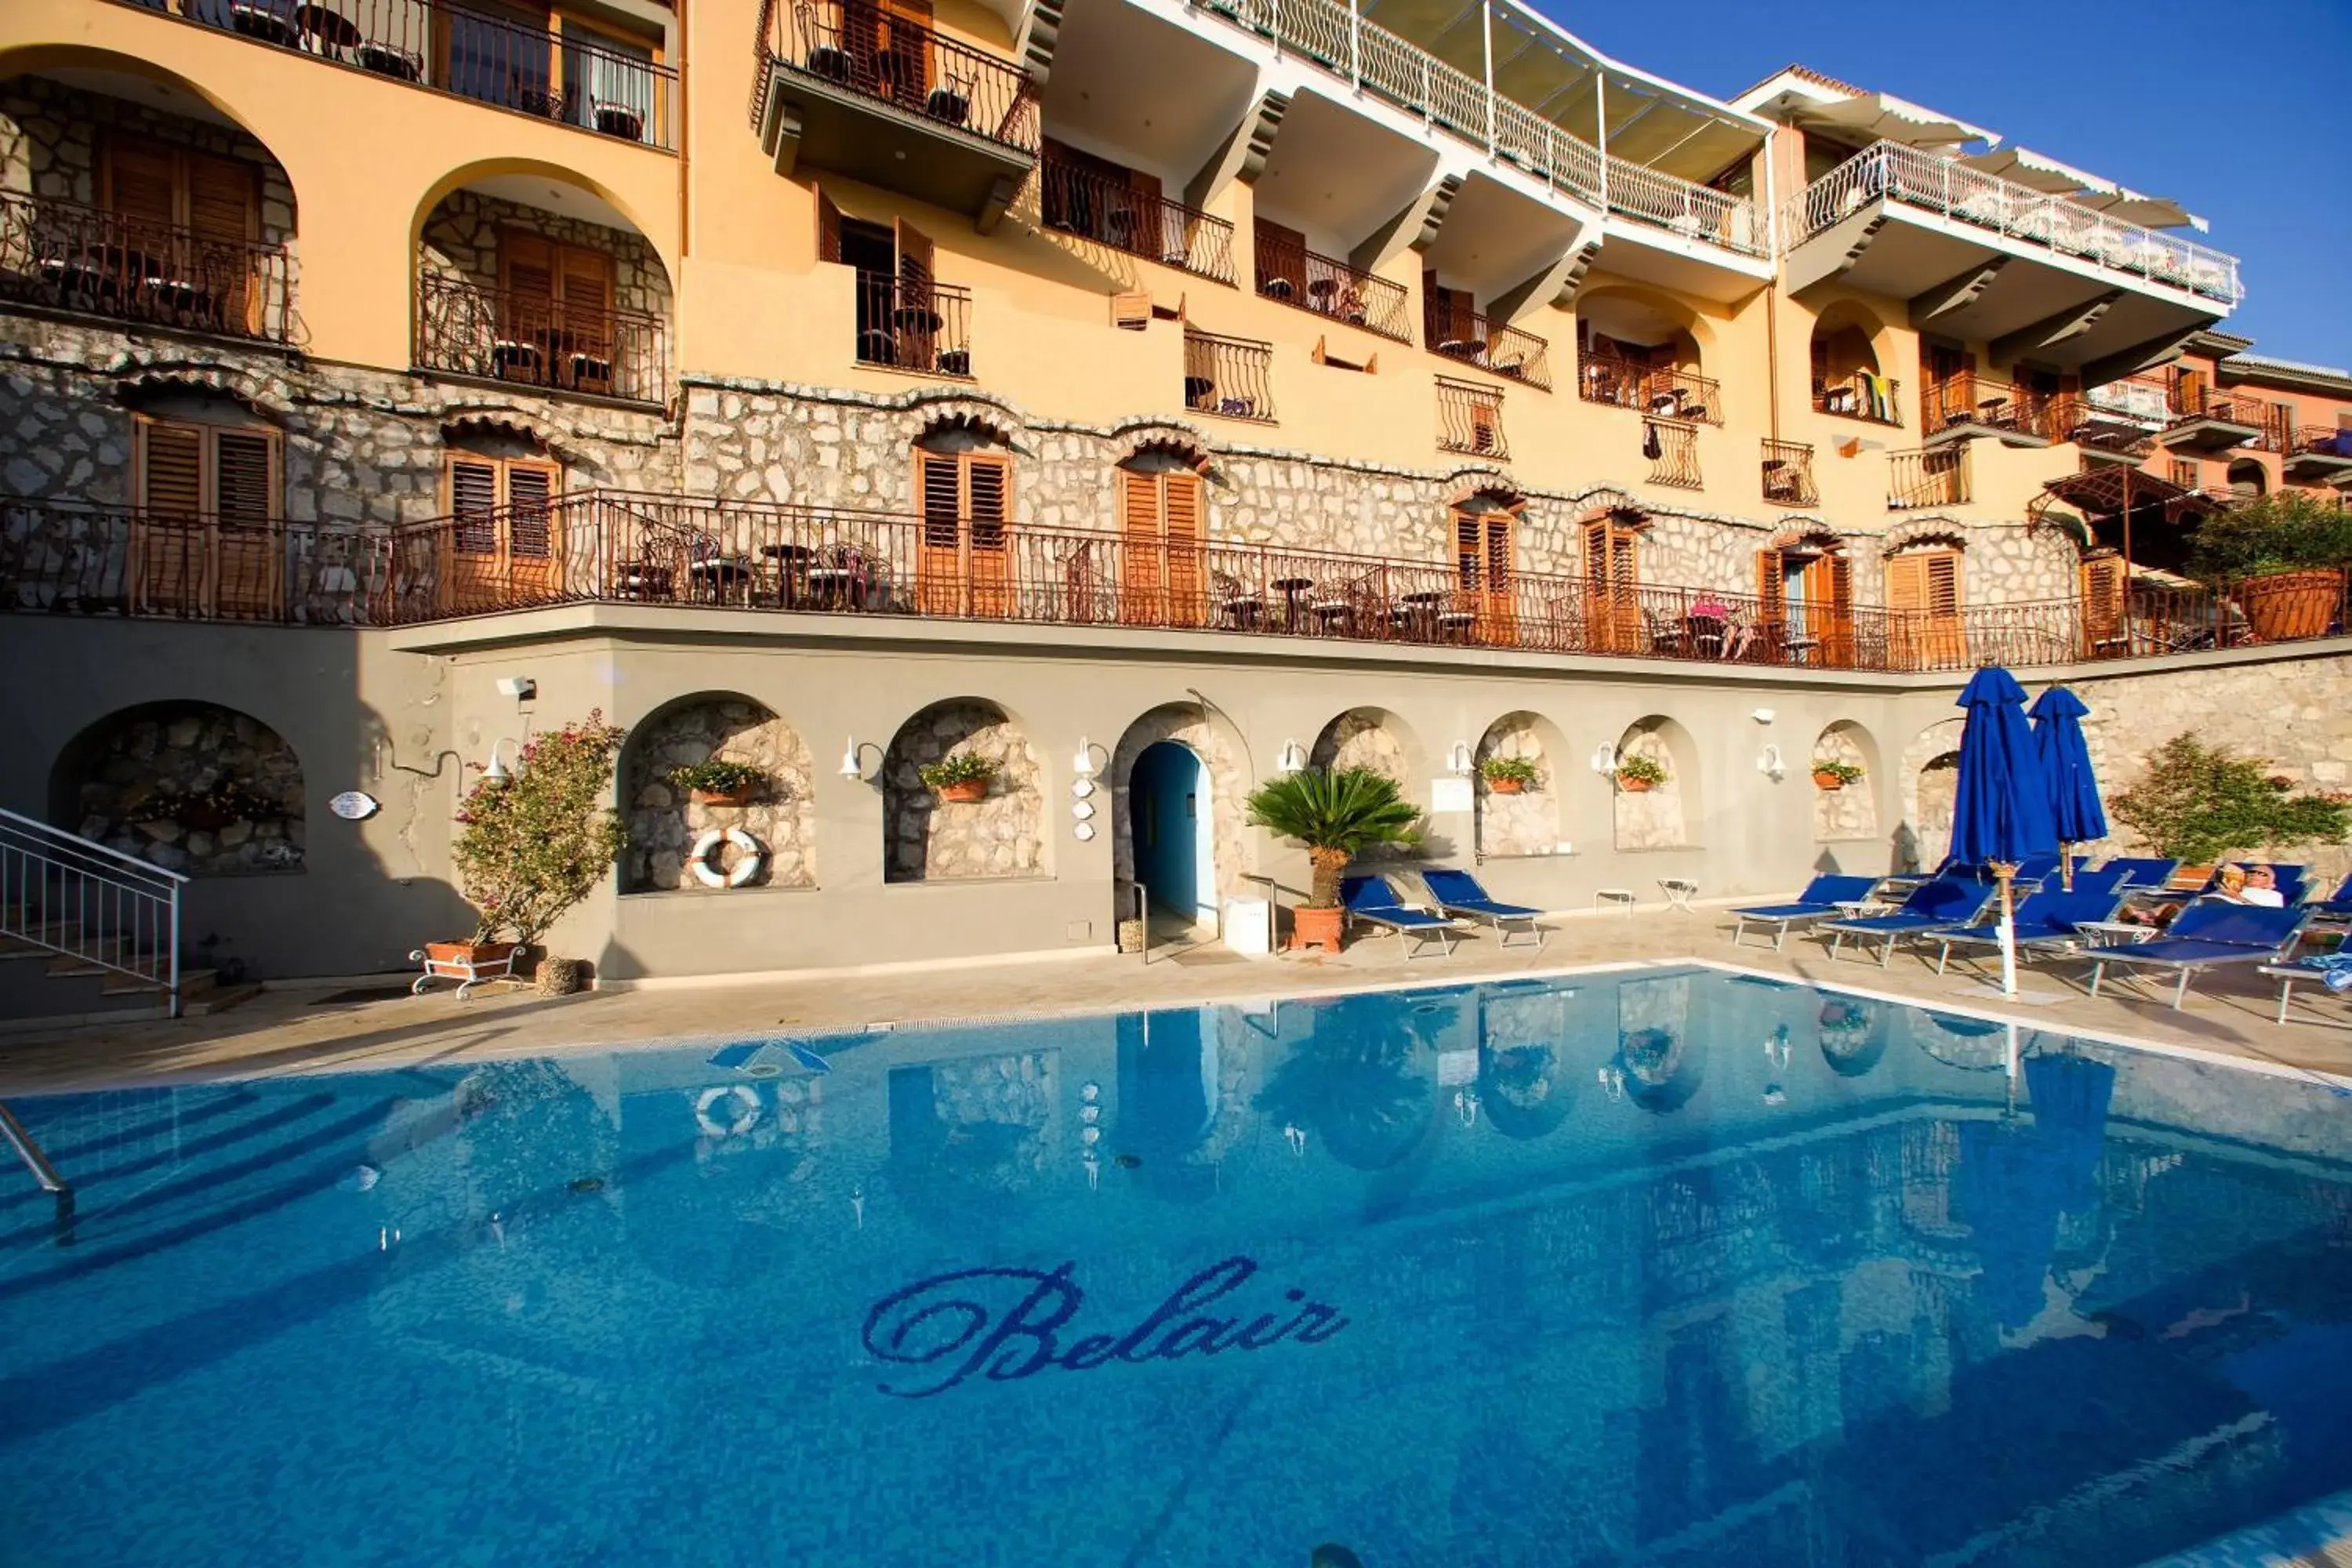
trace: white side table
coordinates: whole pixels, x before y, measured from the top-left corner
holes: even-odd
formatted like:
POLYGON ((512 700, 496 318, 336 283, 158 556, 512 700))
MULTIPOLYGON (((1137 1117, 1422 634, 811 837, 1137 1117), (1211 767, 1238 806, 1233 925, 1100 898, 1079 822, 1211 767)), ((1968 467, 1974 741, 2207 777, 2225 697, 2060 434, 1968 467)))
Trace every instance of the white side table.
POLYGON ((1696 880, 1683 878, 1660 878, 1658 884, 1670 910, 1677 909, 1686 913, 1694 912, 1692 901, 1699 889, 1699 885, 1696 880))
POLYGON ((1637 895, 1633 889, 1618 888, 1597 889, 1594 895, 1593 907, 1596 911, 1601 910, 1605 903, 1615 903, 1621 905, 1629 919, 1638 900, 1637 895))

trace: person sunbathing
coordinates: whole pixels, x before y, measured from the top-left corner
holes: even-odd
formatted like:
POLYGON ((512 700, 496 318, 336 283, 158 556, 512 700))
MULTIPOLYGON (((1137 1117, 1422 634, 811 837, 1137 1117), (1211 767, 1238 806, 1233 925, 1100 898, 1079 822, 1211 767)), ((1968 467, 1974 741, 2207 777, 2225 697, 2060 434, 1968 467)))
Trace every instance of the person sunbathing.
POLYGON ((2277 886, 2275 870, 2271 865, 2264 863, 2252 863, 2243 871, 2243 885, 2239 900, 2252 907, 2284 908, 2286 900, 2277 886))

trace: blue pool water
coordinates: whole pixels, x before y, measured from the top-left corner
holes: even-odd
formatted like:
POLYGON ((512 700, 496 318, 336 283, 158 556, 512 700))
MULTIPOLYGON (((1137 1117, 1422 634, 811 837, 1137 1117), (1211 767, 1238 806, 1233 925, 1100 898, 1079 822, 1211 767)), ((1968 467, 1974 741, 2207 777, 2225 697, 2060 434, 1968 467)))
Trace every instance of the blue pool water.
POLYGON ((1969 1020, 1696 971, 1580 977, 1228 1009, 608 1054, 16 1100, 17 1112, 81 1190, 70 1247, 20 1169, 0 1173, 0 1562, 37 1564, 1135 1564, 1299 1568, 1327 1542, 1376 1568, 1424 1564, 2129 1564, 2177 1552, 2352 1486, 2352 1105, 2315 1086, 2027 1034, 2014 1081, 2004 1031, 1969 1020))

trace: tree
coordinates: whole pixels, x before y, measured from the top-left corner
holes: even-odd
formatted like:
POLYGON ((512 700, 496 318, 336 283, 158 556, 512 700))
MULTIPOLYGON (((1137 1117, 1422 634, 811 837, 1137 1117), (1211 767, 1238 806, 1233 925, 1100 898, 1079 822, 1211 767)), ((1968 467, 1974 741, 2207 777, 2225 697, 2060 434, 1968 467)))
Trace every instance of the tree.
POLYGON ((2352 825, 2352 798, 2334 792, 2294 794, 2291 780, 2270 773, 2271 760, 2240 754, 2222 745, 2208 746, 2183 733, 2168 742, 2150 760, 2147 778, 2107 801, 2108 814, 2134 830, 2161 856, 2202 865, 2233 853, 2284 845, 2342 842, 2352 825))
POLYGON ((2352 512, 2333 500, 2290 489, 2245 501, 2203 519, 2189 542, 2188 571, 2201 581, 2218 583, 2287 570, 2341 567, 2352 563, 2352 512))
POLYGON ((463 892, 478 911, 477 944, 499 941, 503 931, 516 943, 533 943, 566 911, 585 898, 611 868, 627 839, 617 815, 603 804, 625 731, 603 722, 600 710, 582 721, 542 735, 522 746, 518 771, 504 782, 483 777, 469 792, 457 818, 462 828, 454 851, 463 892))
POLYGON ((1260 786, 1246 801, 1249 822, 1306 845, 1313 869, 1308 909, 1337 908, 1341 873, 1355 856, 1376 846, 1417 843, 1416 811, 1402 796, 1395 781, 1373 770, 1360 767, 1334 770, 1307 770, 1281 775, 1260 786))

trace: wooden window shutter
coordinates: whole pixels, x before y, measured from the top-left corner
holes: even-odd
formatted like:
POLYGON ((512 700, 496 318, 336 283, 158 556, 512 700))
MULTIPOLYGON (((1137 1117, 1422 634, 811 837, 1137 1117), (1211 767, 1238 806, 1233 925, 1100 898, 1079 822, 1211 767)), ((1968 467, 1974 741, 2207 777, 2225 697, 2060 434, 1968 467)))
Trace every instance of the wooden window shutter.
POLYGON ((894 220, 895 240, 898 261, 898 274, 911 297, 928 296, 935 279, 935 247, 929 237, 902 218, 894 220))
POLYGON ((541 237, 516 230, 502 231, 499 242, 501 287, 511 294, 550 301, 555 297, 557 267, 554 245, 541 237))
POLYGON ((1160 489, 1157 476, 1122 468, 1118 471, 1120 517, 1122 531, 1129 543, 1138 545, 1157 544, 1161 534, 1160 489))
POLYGON ((193 518, 205 511, 204 476, 205 430, 195 426, 158 422, 142 417, 137 422, 141 481, 140 505, 146 512, 174 518, 193 518))
POLYGON ((1629 529, 1612 529, 1612 581, 1620 589, 1632 590, 1637 586, 1639 581, 1638 534, 1629 529))
POLYGON ((606 254, 583 247, 563 247, 559 255, 560 294, 571 317, 583 321, 603 315, 611 310, 614 293, 614 258, 606 254))
POLYGON ((179 222, 177 163, 173 151, 161 144, 134 138, 122 137, 110 140, 106 149, 106 205, 110 210, 123 218, 148 225, 174 227, 179 222))
POLYGON ((1476 589, 1480 584, 1483 574, 1485 547, 1483 520, 1477 513, 1465 510, 1456 510, 1455 520, 1457 578, 1461 586, 1466 589, 1476 589))
POLYGON ((1927 552, 1922 557, 1925 563, 1927 608, 1936 615, 1956 615, 1961 605, 1960 556, 1954 551, 1939 550, 1927 552))
POLYGON ((215 441, 214 483, 216 510, 224 524, 254 527, 266 527, 277 510, 276 486, 276 439, 273 434, 250 431, 219 430, 213 432, 215 441))
POLYGON ((919 449, 916 454, 918 493, 924 523, 924 542, 927 547, 953 551, 961 542, 961 520, 963 515, 961 465, 955 457, 919 449))
POLYGON ((2082 593, 2085 619, 2094 644, 2115 641, 2125 618, 2126 579, 2120 556, 2104 556, 2086 559, 2082 563, 2082 593))
POLYGON ((1757 557, 1757 591, 1762 618, 1769 622, 1785 619, 1785 564, 1782 552, 1777 548, 1759 551, 1757 557))
POLYGON ((1192 472, 1170 472, 1160 476, 1162 489, 1162 520, 1166 536, 1171 542, 1197 547, 1203 539, 1202 484, 1199 475, 1192 472))
POLYGON ((839 208, 820 187, 812 186, 816 214, 817 259, 822 262, 841 262, 843 258, 842 235, 844 219, 839 208))
POLYGON ((1009 458, 998 453, 971 452, 964 454, 972 547, 976 550, 1000 550, 1004 547, 1006 528, 1010 516, 1011 464, 1009 458))
POLYGON ((241 246, 259 237, 257 173, 251 165, 236 161, 193 153, 186 155, 188 226, 200 238, 241 246))
POLYGON ((1489 513, 1485 516, 1485 562, 1487 589, 1491 592, 1503 592, 1509 588, 1514 570, 1512 519, 1507 513, 1489 513))
POLYGON ((1853 604, 1852 562, 1844 554, 1828 556, 1825 563, 1829 577, 1831 605, 1833 614, 1842 618, 1852 616, 1853 604))
POLYGON ((453 455, 447 459, 448 507, 455 522, 452 548, 461 552, 479 554, 496 553, 497 542, 494 515, 501 500, 500 464, 491 459, 453 455))
POLYGON ((1894 556, 1887 563, 1886 592, 1888 609, 1906 612, 1925 611, 1927 604, 1925 557, 1916 553, 1894 556))
POLYGON ((516 556, 545 557, 551 554, 551 502, 559 487, 560 472, 553 464, 515 459, 505 464, 506 502, 509 508, 508 545, 509 553, 516 556))

